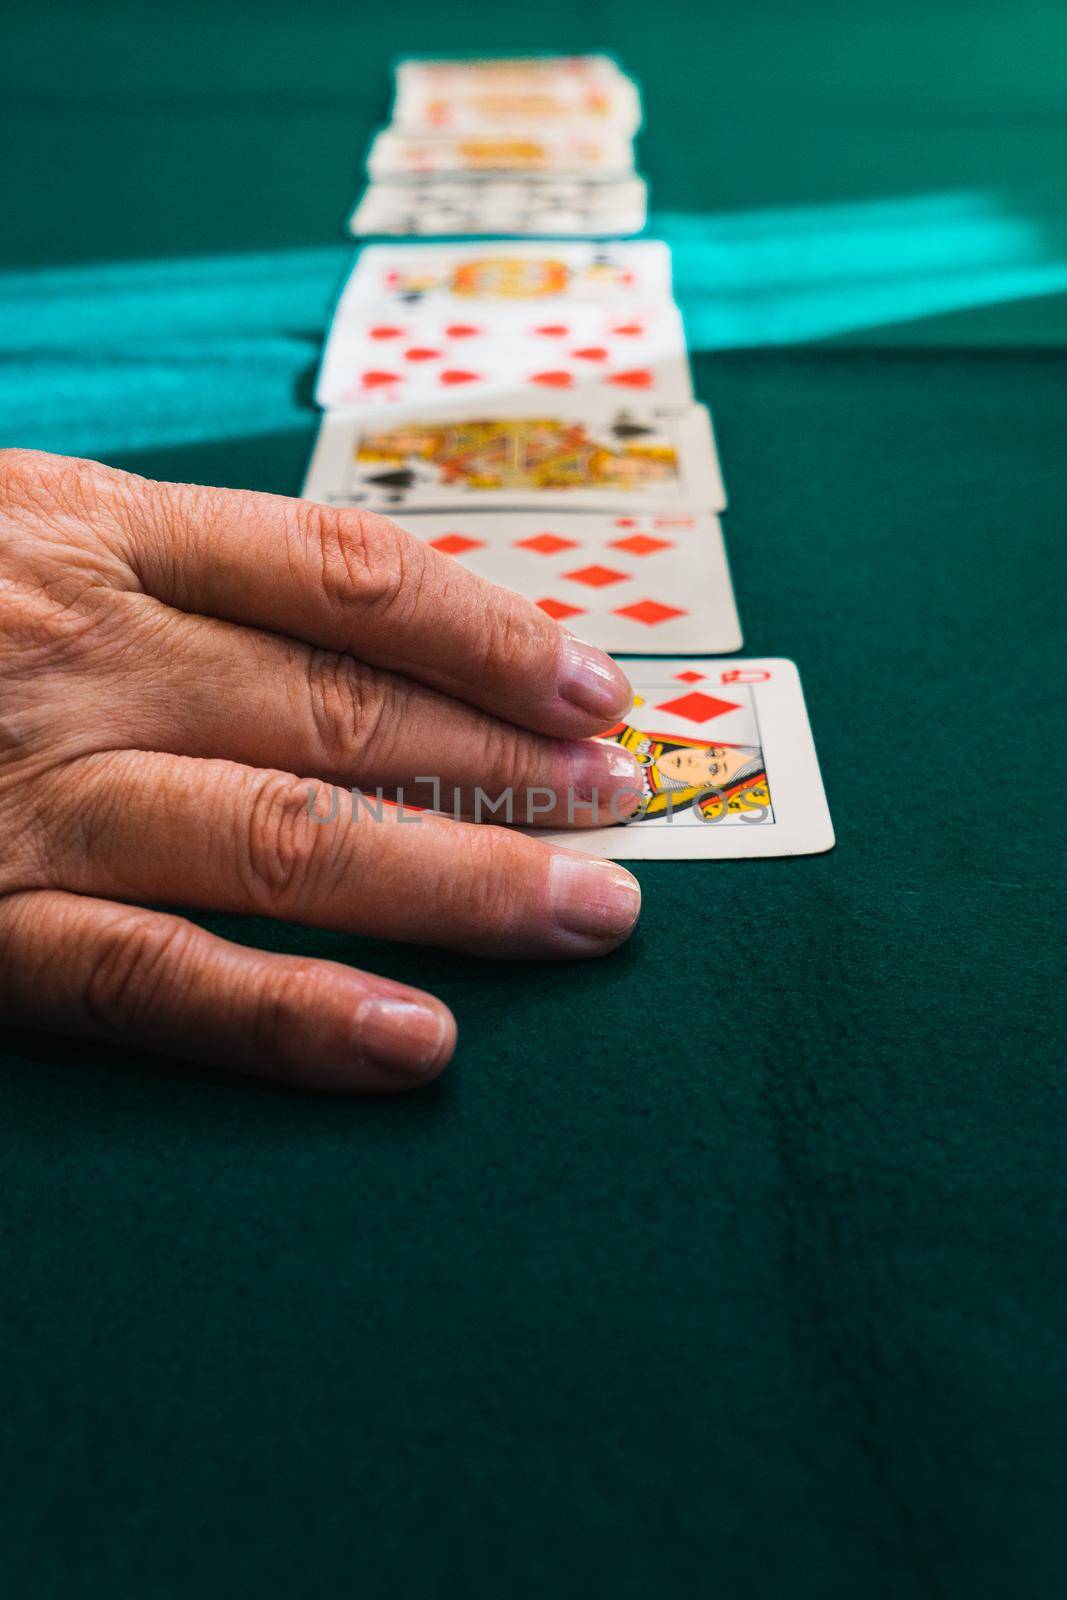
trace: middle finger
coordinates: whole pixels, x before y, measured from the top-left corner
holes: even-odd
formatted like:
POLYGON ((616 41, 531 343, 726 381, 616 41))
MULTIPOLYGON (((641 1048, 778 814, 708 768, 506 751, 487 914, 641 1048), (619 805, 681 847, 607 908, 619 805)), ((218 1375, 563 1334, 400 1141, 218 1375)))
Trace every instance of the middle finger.
POLYGON ((157 691, 162 678, 170 681, 174 692, 149 696, 146 708, 151 726, 130 729, 130 742, 180 755, 219 757, 251 766, 312 773, 333 783, 392 792, 402 787, 410 805, 443 809, 459 815, 553 826, 589 826, 623 820, 637 808, 641 794, 640 768, 632 755, 618 746, 589 740, 553 739, 522 729, 394 673, 366 666, 347 655, 318 649, 268 633, 201 617, 176 617, 166 636, 164 668, 146 674, 157 691))

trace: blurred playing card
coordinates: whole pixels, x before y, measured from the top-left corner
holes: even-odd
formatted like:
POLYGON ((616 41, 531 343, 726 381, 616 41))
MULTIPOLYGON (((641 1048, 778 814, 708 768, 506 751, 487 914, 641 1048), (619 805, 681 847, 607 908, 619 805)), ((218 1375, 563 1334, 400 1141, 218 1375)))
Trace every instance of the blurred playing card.
POLYGON ((403 58, 394 69, 397 88, 401 90, 435 92, 484 88, 494 84, 503 85, 554 81, 592 83, 627 77, 614 60, 605 54, 545 55, 510 57, 424 58, 403 58))
POLYGON ((475 398, 488 400, 523 387, 545 394, 617 398, 636 394, 659 406, 689 405, 692 395, 681 317, 673 303, 662 301, 611 312, 601 303, 574 303, 565 311, 545 312, 520 302, 509 307, 473 308, 461 315, 428 308, 375 316, 366 311, 339 315, 332 325, 316 389, 319 406, 355 409, 447 402, 475 398))
POLYGON ((658 240, 622 242, 506 240, 477 243, 428 243, 367 245, 360 251, 335 314, 341 320, 369 304, 376 315, 385 309, 436 307, 449 316, 500 307, 534 310, 554 315, 576 304, 596 303, 612 310, 672 297, 670 247, 658 240))
POLYGON ((450 556, 483 577, 527 596, 575 635, 607 651, 669 654, 730 652, 741 647, 741 635, 719 520, 711 514, 640 514, 458 511, 401 515, 403 526, 435 549, 450 556))
POLYGON ((356 236, 383 235, 433 236, 495 234, 620 236, 640 232, 647 219, 647 194, 643 178, 632 176, 625 179, 597 181, 586 178, 420 178, 402 182, 375 182, 366 190, 349 222, 349 230, 356 236))
POLYGON ((394 180, 415 177, 494 173, 557 174, 580 175, 590 179, 624 177, 634 169, 633 145, 626 137, 611 130, 583 129, 546 135, 498 133, 482 134, 410 134, 393 129, 383 129, 376 135, 367 160, 367 170, 373 179, 394 180))
POLYGON ((642 404, 626 408, 535 397, 520 390, 482 407, 402 408, 386 413, 325 412, 303 493, 306 498, 330 504, 360 506, 397 515, 408 509, 571 507, 592 510, 680 512, 723 510, 725 497, 707 410, 700 406, 662 413, 642 404))
POLYGON ((633 135, 641 123, 640 99, 633 83, 618 72, 602 77, 550 75, 500 77, 497 81, 469 78, 438 85, 398 74, 397 91, 392 112, 392 124, 407 131, 490 132, 523 127, 541 132, 583 124, 613 126, 626 135, 633 135))

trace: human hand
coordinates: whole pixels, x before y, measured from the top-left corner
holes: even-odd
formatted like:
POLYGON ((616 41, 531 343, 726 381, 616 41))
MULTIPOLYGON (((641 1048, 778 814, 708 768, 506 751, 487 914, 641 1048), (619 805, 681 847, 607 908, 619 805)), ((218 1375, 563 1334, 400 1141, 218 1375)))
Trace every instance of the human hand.
POLYGON ((571 638, 532 603, 483 581, 381 517, 262 494, 150 482, 89 462, 20 451, 0 451, 0 1003, 6 1021, 102 1037, 325 1090, 386 1090, 412 1087, 438 1074, 454 1050, 455 1021, 434 997, 337 963, 271 954, 221 940, 187 920, 137 906, 143 900, 253 913, 501 957, 583 957, 611 951, 633 931, 641 896, 624 869, 499 827, 386 809, 380 822, 345 801, 332 822, 326 783, 431 798, 410 787, 423 775, 439 778, 444 795, 513 792, 519 821, 531 789, 552 790, 560 804, 537 822, 566 825, 568 791, 579 808, 598 790, 601 812, 578 811, 580 822, 619 820, 639 805, 639 769, 625 750, 588 741, 628 709, 629 685, 608 656, 571 638))

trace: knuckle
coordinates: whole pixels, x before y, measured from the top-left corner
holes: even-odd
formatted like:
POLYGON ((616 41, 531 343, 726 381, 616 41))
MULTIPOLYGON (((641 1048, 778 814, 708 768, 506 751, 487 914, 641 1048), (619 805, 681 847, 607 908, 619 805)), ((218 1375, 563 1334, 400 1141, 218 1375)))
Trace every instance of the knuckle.
POLYGON ((193 925, 176 919, 161 920, 150 913, 132 912, 116 925, 93 960, 85 986, 84 1005, 89 1019, 107 1033, 124 1032, 152 1014, 168 986, 175 984, 184 955, 199 932, 193 925))
POLYGON ((523 889, 526 879, 524 841, 505 827, 489 824, 473 829, 467 835, 467 851, 456 858, 458 867, 447 887, 447 898, 458 908, 463 922, 468 926, 506 931, 525 913, 523 889))
MULTIPOLYGON (((418 573, 406 536, 388 519, 368 513, 306 504, 301 507, 304 539, 320 561, 322 591, 330 607, 344 613, 357 611, 390 612, 407 598, 408 586, 418 573)), ((410 541, 417 551, 418 541, 410 541)))
POLYGON ((506 677, 527 671, 530 663, 532 630, 528 604, 519 597, 500 590, 494 598, 494 602, 485 608, 475 650, 476 664, 481 671, 506 677))
POLYGON ((531 736, 508 724, 487 718, 480 751, 483 780, 502 787, 516 790, 524 788, 538 777, 531 736))
POLYGON ((347 772, 367 751, 375 748, 385 715, 387 695, 372 673, 349 656, 317 651, 311 659, 308 677, 308 693, 311 716, 321 756, 330 772, 347 772))
POLYGON ((322 860, 322 835, 331 831, 313 826, 309 819, 309 809, 315 800, 315 787, 282 772, 263 772, 254 779, 246 822, 237 839, 239 876, 253 904, 269 911, 291 902, 314 887, 315 874, 322 860))
POLYGON ((322 984, 320 963, 290 959, 283 968, 272 968, 269 983, 264 985, 252 1004, 250 1027, 253 1044, 258 1055, 295 1077, 308 1064, 308 1019, 320 1013, 322 984))

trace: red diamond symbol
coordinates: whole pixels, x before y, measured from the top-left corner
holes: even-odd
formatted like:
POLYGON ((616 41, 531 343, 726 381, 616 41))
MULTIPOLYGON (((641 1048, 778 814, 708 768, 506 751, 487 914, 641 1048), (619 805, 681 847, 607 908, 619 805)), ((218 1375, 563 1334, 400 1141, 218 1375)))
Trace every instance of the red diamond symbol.
POLYGON ((596 588, 600 588, 626 579, 630 575, 606 567, 595 564, 563 574, 565 578, 596 588))
POLYGON ((672 547, 672 541, 665 540, 641 534, 636 534, 623 539, 612 541, 610 547, 624 550, 635 555, 644 556, 660 550, 672 547))
POLYGON ((656 709, 665 711, 694 722, 703 723, 732 710, 738 709, 738 705, 709 695, 701 691, 692 691, 675 699, 660 703, 656 709))
POLYGON ((539 607, 551 617, 558 620, 583 613, 583 609, 551 598, 547 598, 535 602, 539 607))
POLYGON ((685 614, 683 610, 649 600, 644 600, 619 609, 615 614, 628 617, 636 621, 653 626, 675 617, 685 614))
POLYGON ((576 541, 545 532, 515 542, 517 547, 528 549, 540 554, 553 554, 565 549, 578 547, 576 541))
POLYGON ((451 556, 456 556, 473 549, 484 547, 485 541, 474 539, 458 533, 450 533, 428 541, 431 547, 451 556))
POLYGON ((636 526, 637 519, 630 517, 619 517, 615 519, 615 525, 619 527, 632 527, 636 526))
POLYGON ((691 683, 703 680, 706 674, 690 670, 681 672, 676 675, 677 680, 684 682, 691 683))

